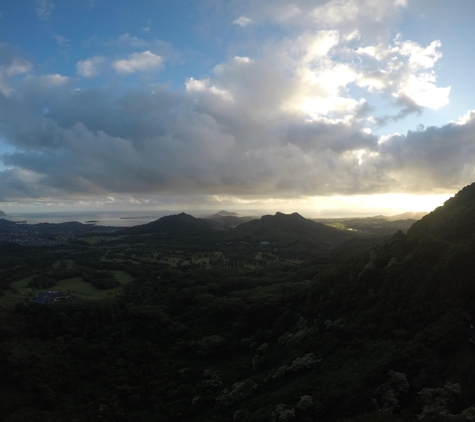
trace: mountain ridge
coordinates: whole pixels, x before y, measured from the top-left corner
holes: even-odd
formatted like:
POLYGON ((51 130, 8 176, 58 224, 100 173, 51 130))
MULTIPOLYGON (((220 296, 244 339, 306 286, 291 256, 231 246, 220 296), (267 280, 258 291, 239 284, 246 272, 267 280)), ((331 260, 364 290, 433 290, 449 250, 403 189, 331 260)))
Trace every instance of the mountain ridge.
POLYGON ((446 241, 458 241, 475 235, 475 220, 473 217, 475 214, 475 183, 474 183, 463 188, 457 193, 446 201, 443 205, 438 207, 413 225, 408 231, 408 236, 421 238, 430 236, 439 238, 446 241))
POLYGON ((334 247, 355 236, 351 233, 345 232, 305 218, 298 213, 286 214, 278 212, 274 215, 264 215, 260 219, 251 221, 235 228, 232 233, 233 239, 246 240, 292 243, 297 242, 301 242, 328 247, 334 247))
POLYGON ((307 247, 330 248, 337 246, 356 236, 352 233, 336 229, 302 217, 299 213, 287 214, 278 212, 274 215, 265 215, 260 218, 245 222, 234 216, 226 216, 219 219, 220 226, 212 219, 200 219, 184 213, 164 217, 149 223, 124 229, 122 233, 126 235, 153 235, 164 240, 176 239, 194 241, 203 240, 242 241, 253 243, 259 243, 263 241, 278 242, 278 246, 298 245, 307 247), (236 223, 237 227, 230 227, 223 231, 223 222, 236 223))
POLYGON ((174 231, 178 233, 184 233, 189 231, 196 232, 204 232, 211 229, 212 227, 210 223, 204 219, 196 218, 183 212, 182 213, 173 215, 165 216, 159 219, 146 224, 130 227, 124 229, 124 234, 149 234, 153 233, 166 234, 172 234, 174 231))

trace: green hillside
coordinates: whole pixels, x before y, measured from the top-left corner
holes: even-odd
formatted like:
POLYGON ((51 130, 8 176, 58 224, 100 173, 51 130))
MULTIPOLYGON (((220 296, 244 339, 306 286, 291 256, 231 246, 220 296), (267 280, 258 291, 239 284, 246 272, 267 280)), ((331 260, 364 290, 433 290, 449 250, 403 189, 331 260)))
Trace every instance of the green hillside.
MULTIPOLYGON (((72 270, 72 262, 98 276, 109 271, 128 275, 120 297, 39 305, 20 303, 14 308, 0 307, 0 419, 7 422, 30 421, 70 422, 107 421, 287 422, 406 421, 474 421, 475 373, 475 319, 475 250, 472 209, 475 202, 475 188, 472 184, 412 227, 406 236, 402 231, 374 245, 373 239, 347 238, 348 234, 310 221, 296 214, 267 216, 227 231, 210 230, 198 220, 183 214, 155 222, 142 234, 125 235, 118 244, 41 248, 1 247, 0 290, 8 295, 8 281, 41 273, 72 270), (257 246, 258 254, 273 264, 253 267, 222 265, 173 267, 155 259, 166 250, 144 243, 127 244, 127 238, 162 236, 169 232, 173 242, 166 245, 170 257, 179 232, 187 239, 190 231, 206 237, 208 232, 235 238, 204 257, 212 262, 230 261, 235 242, 243 248, 254 248, 236 239, 288 244, 286 252, 300 247, 308 253, 327 241, 326 251, 296 263, 280 259, 279 253, 257 246)), ((188 242, 182 256, 193 251, 188 242)))

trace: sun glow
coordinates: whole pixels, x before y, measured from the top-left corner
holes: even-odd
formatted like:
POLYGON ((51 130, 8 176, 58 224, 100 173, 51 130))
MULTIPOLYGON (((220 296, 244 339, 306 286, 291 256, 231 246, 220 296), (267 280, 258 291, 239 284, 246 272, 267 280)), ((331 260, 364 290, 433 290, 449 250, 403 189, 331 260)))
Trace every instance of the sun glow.
POLYGON ((317 197, 312 198, 312 205, 308 207, 308 212, 316 216, 329 217, 367 216, 382 215, 390 216, 400 214, 407 212, 430 212, 445 202, 452 194, 417 195, 411 194, 394 193, 390 194, 365 195, 345 196, 317 197))

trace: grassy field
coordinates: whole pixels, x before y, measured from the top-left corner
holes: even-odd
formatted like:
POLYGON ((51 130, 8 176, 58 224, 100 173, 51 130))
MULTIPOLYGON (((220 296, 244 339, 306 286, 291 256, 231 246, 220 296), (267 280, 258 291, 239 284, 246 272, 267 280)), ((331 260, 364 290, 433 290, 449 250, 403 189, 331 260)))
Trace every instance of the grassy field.
POLYGON ((0 298, 0 303, 9 306, 13 306, 18 303, 23 302, 28 302, 35 297, 37 292, 41 290, 35 289, 29 289, 28 284, 35 276, 31 276, 14 282, 11 286, 14 290, 10 291, 4 296, 0 298))
POLYGON ((123 271, 111 271, 120 284, 116 289, 100 290, 88 283, 83 281, 82 277, 76 277, 68 279, 60 280, 57 285, 47 289, 40 289, 28 287, 28 283, 35 277, 34 275, 14 282, 11 286, 13 290, 8 293, 4 296, 0 298, 0 303, 8 307, 12 307, 16 304, 22 302, 27 303, 35 297, 38 292, 52 290, 64 292, 72 292, 80 298, 91 300, 99 300, 104 298, 113 297, 119 294, 122 290, 122 286, 128 282, 132 281, 132 277, 127 273, 123 271))
POLYGON ((341 230, 348 230, 344 223, 338 222, 335 222, 331 223, 323 223, 326 225, 333 228, 341 230))

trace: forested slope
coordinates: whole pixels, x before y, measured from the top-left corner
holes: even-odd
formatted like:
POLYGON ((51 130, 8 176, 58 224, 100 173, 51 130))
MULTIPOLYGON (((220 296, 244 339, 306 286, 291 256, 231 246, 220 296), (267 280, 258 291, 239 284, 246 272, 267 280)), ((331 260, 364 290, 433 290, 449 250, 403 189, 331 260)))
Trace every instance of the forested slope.
POLYGON ((119 299, 40 306, 19 305, 13 313, 3 309, 0 337, 0 419, 7 421, 277 421, 474 421, 475 373, 475 346, 468 341, 475 296, 473 274, 474 251, 471 207, 475 200, 474 185, 414 225, 407 235, 399 232, 389 239, 367 249, 332 249, 325 255, 298 265, 277 265, 264 271, 240 271, 218 267, 210 270, 147 268, 137 274, 119 299), (460 237, 453 234, 453 227, 460 227, 460 237))

